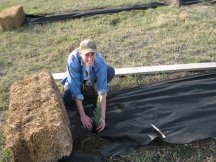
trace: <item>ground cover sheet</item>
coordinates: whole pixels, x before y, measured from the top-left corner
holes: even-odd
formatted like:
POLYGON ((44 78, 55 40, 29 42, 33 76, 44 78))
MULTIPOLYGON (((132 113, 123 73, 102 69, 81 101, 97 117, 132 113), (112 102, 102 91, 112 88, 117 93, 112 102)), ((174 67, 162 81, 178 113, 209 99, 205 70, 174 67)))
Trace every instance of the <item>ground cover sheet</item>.
MULTIPOLYGON (((158 83, 131 88, 109 93, 107 101, 107 119, 108 129, 96 135, 112 142, 101 150, 99 154, 87 154, 75 149, 71 156, 63 159, 61 161, 81 161, 103 161, 111 155, 129 153, 135 150, 138 145, 149 145, 154 138, 159 138, 165 142, 179 144, 184 144, 215 136, 216 134, 216 83, 216 71, 212 71, 210 72, 188 77, 172 80, 163 81, 158 83), (162 135, 156 128, 157 128, 163 133, 162 135), (154 128, 151 124, 157 127, 154 128), (163 134, 166 136, 163 138, 163 134)), ((77 112, 69 108, 68 109, 68 114, 71 124, 71 130, 74 138, 78 138, 82 129, 77 112)), ((92 108, 88 108, 89 111, 92 108)))

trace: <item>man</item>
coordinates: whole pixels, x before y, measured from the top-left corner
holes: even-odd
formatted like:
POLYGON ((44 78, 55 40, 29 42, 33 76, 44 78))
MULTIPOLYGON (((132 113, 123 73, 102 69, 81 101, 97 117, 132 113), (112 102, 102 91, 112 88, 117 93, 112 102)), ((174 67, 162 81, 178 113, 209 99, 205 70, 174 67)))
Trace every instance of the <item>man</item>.
POLYGON ((85 112, 83 106, 84 95, 82 94, 82 90, 83 84, 87 83, 91 86, 96 90, 100 97, 101 112, 100 117, 99 123, 97 129, 99 132, 105 129, 106 122, 105 124, 106 110, 106 100, 108 89, 109 91, 108 82, 114 78, 115 74, 114 68, 106 64, 104 59, 101 54, 97 50, 96 42, 90 39, 85 39, 80 43, 80 47, 76 49, 69 55, 67 65, 67 77, 61 82, 65 85, 64 90, 63 99, 66 106, 71 104, 74 100, 75 101, 80 117, 83 127, 88 129, 92 129, 92 125, 93 121, 85 112))

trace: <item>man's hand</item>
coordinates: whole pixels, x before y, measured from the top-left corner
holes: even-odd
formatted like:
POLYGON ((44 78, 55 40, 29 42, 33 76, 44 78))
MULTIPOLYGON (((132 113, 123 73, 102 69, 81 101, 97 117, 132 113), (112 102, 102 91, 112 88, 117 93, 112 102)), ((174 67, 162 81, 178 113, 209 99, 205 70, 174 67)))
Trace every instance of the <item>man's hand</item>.
POLYGON ((91 118, 86 115, 84 110, 83 107, 82 101, 78 99, 75 99, 76 104, 78 108, 79 116, 80 114, 80 119, 82 123, 84 128, 91 129, 92 129, 92 124, 93 122, 91 118))
POLYGON ((98 133, 99 132, 103 131, 106 125, 105 120, 104 116, 103 118, 102 116, 99 121, 99 122, 97 129, 98 133))
POLYGON ((84 115, 80 117, 82 123, 84 128, 91 129, 92 129, 92 124, 93 122, 91 118, 86 115, 84 115))

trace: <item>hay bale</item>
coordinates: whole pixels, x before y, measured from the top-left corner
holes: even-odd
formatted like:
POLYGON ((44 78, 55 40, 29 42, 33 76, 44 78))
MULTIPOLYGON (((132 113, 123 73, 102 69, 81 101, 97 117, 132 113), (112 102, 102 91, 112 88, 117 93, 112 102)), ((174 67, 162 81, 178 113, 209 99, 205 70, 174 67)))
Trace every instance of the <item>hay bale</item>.
POLYGON ((8 126, 6 132, 6 147, 11 150, 14 156, 14 160, 20 162, 39 162, 56 161, 60 158, 64 156, 69 156, 72 150, 72 138, 71 133, 69 127, 69 122, 63 102, 61 98, 59 90, 51 74, 44 72, 40 72, 27 77, 23 80, 15 82, 11 87, 10 92, 10 99, 7 122, 8 126))
POLYGON ((23 7, 21 5, 17 5, 19 6, 16 6, 9 8, 3 10, 0 14, 0 30, 1 32, 15 28, 17 28, 21 27, 25 19, 25 14, 23 10, 23 7))

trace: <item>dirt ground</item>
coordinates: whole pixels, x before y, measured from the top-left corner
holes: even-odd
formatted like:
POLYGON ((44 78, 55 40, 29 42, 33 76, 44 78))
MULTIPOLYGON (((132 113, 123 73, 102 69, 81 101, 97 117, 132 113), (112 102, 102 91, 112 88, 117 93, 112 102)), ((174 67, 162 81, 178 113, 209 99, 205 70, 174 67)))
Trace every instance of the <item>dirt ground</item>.
POLYGON ((76 139, 75 138, 74 145, 74 149, 83 151, 85 153, 92 154, 96 155, 95 154, 101 153, 99 152, 106 146, 112 143, 111 141, 107 139, 101 138, 95 133, 93 133, 90 131, 86 131, 88 130, 80 132, 80 136, 76 139))

